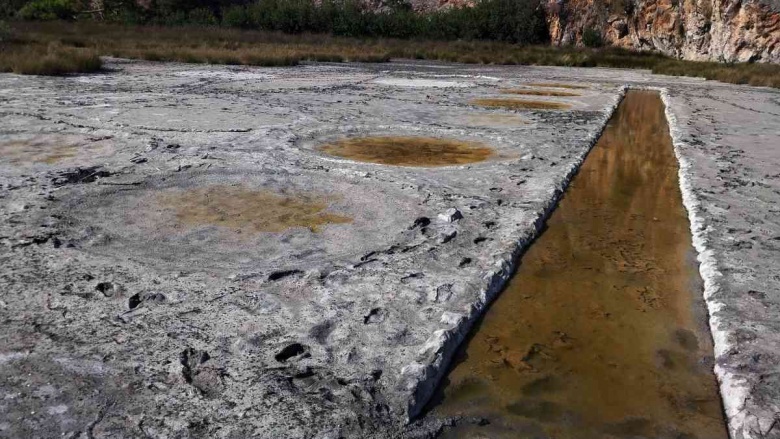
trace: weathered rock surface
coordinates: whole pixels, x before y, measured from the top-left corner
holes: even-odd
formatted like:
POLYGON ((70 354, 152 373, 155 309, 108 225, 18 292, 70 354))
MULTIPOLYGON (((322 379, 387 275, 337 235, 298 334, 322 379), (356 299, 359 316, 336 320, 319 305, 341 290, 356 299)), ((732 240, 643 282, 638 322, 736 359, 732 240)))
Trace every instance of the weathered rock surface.
POLYGON ((685 159, 686 192, 693 215, 715 340, 719 377, 734 438, 779 437, 780 280, 777 276, 780 190, 778 136, 780 101, 777 91, 616 70, 461 66, 444 64, 312 65, 274 69, 109 61, 110 73, 62 78, 0 76, 0 437, 22 437, 426 437, 444 421, 427 418, 406 428, 405 422, 422 408, 454 349, 511 272, 517 254, 528 244, 604 125, 626 85, 664 87, 678 153, 685 159), (406 168, 354 162, 321 154, 316 146, 347 135, 431 135, 480 142, 495 148, 495 158, 482 163, 439 168, 406 168), (329 213, 352 221, 266 232, 245 229, 179 195, 217 187, 209 196, 219 199, 242 188, 280 193, 310 193, 327 202, 329 213), (524 83, 561 81, 589 85, 581 97, 549 98, 574 105, 571 111, 528 111, 508 123, 514 112, 473 107, 469 102, 524 83), (184 221, 197 213, 217 223, 184 221))

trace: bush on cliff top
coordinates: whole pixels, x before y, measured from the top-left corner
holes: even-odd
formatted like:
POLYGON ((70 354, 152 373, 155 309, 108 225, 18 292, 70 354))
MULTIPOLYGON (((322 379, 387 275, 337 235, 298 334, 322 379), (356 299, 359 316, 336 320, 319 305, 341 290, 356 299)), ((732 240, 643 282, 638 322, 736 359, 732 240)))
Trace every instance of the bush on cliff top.
POLYGON ((20 18, 27 20, 69 20, 74 19, 77 11, 77 5, 71 0, 34 0, 23 6, 19 11, 20 18))

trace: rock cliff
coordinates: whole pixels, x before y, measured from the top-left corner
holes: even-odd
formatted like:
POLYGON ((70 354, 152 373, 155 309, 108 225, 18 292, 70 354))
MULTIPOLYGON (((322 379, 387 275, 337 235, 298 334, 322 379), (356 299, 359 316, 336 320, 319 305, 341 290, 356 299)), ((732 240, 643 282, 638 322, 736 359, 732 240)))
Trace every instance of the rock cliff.
MULTIPOLYGON (((542 5, 546 12, 551 41, 557 45, 582 44, 582 34, 590 28, 601 36, 605 44, 640 50, 658 50, 670 56, 691 60, 704 60, 734 62, 767 62, 780 63, 780 0, 557 0, 550 0, 542 5)), ((412 0, 413 7, 417 10, 428 10, 471 4, 470 0, 412 0)))
POLYGON ((780 62, 780 2, 766 2, 745 0, 613 0, 605 1, 583 0, 552 0, 546 7, 551 41, 558 45, 581 44, 583 33, 589 28, 600 34, 605 44, 641 50, 654 49, 675 57, 692 60, 705 60, 735 62, 780 62))

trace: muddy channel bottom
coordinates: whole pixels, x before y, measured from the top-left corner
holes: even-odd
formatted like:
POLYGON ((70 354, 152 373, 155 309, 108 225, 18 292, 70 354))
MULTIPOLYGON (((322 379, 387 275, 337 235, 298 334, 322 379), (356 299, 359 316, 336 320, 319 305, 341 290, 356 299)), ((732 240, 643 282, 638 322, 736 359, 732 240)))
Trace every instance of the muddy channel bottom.
POLYGON ((464 416, 464 421, 443 433, 441 437, 540 438, 648 438, 703 439, 728 438, 713 370, 712 348, 686 214, 679 189, 676 162, 662 101, 656 92, 632 91, 627 94, 547 224, 547 229, 525 254, 518 271, 467 340, 432 403, 432 416, 464 416))

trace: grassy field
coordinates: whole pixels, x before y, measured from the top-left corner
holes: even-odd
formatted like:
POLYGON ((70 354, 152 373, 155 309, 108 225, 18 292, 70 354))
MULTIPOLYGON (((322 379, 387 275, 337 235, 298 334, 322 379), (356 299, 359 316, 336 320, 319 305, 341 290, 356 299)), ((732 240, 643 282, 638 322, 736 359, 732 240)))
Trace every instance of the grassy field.
POLYGON ((70 73, 91 72, 101 69, 99 55, 156 61, 267 66, 290 66, 304 61, 357 62, 385 62, 393 58, 403 58, 486 64, 632 68, 649 69, 655 73, 679 76, 693 76, 739 84, 748 84, 780 88, 780 66, 763 64, 727 64, 680 61, 652 53, 640 53, 612 48, 591 49, 581 48, 559 48, 547 46, 523 46, 500 42, 474 41, 431 41, 380 39, 361 39, 305 34, 295 35, 214 27, 153 27, 125 26, 88 22, 66 23, 62 22, 12 23, 12 38, 0 44, 0 71, 17 73, 58 75, 70 73))

